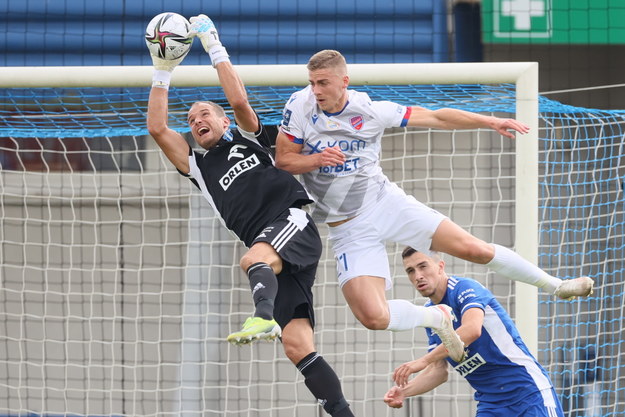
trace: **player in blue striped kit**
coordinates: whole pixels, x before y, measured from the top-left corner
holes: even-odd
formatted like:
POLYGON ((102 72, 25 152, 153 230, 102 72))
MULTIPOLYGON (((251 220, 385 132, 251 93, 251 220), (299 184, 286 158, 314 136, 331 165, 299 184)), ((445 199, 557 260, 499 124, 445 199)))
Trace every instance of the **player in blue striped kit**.
POLYGON ((449 276, 444 271, 444 261, 435 254, 427 255, 408 246, 402 253, 404 266, 410 280, 420 294, 430 299, 425 305, 447 304, 452 307, 454 315, 454 328, 467 347, 465 359, 459 363, 449 358, 438 337, 426 328, 430 345, 429 353, 413 361, 405 363, 395 370, 393 378, 397 385, 391 388, 383 400, 391 407, 400 409, 405 398, 425 393, 444 383, 448 375, 448 363, 475 388, 475 399, 478 403, 476 417, 511 417, 516 416, 551 417, 564 416, 563 411, 547 373, 531 354, 521 338, 511 318, 489 290, 473 279, 449 276), (418 373, 413 379, 407 380, 412 373, 418 373))

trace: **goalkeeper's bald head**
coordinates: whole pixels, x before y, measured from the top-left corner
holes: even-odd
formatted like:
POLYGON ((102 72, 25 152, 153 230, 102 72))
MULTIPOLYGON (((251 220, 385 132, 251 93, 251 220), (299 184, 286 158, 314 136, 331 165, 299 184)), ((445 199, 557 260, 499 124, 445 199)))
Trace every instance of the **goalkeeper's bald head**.
POLYGON ((313 55, 309 60, 307 66, 308 71, 314 71, 322 69, 336 69, 343 75, 347 75, 347 66, 346 61, 342 54, 335 50, 322 50, 313 55))

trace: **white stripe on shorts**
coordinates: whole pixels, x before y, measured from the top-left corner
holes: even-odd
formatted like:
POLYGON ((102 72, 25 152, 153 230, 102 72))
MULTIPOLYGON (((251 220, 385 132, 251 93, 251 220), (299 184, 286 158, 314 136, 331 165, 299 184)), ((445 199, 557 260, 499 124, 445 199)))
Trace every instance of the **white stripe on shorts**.
POLYGON ((289 223, 274 239, 271 244, 278 253, 290 239, 297 233, 298 229, 296 225, 292 223, 289 223))
POLYGON ((309 221, 306 214, 302 209, 290 208, 290 214, 287 219, 288 223, 283 230, 281 230, 271 243, 271 244, 278 253, 297 232, 305 229, 309 221))

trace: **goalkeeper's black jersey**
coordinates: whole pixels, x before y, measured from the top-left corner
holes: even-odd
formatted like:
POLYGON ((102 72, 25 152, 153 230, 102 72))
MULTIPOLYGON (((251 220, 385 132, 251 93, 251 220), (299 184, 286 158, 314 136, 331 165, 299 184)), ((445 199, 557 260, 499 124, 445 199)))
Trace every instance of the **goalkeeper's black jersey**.
POLYGON ((298 180, 289 173, 275 167, 271 151, 271 141, 263 125, 253 138, 247 139, 236 129, 228 130, 213 149, 203 152, 189 151, 190 173, 186 175, 201 192, 225 222, 226 227, 231 230, 249 247, 254 239, 269 223, 277 218, 282 212, 291 207, 300 207, 312 202, 310 196, 298 180))

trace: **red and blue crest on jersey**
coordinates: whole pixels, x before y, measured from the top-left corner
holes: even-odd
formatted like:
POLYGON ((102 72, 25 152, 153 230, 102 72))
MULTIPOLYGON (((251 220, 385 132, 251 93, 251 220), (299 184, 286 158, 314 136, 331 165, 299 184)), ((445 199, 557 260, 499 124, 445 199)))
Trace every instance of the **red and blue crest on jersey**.
POLYGON ((364 124, 364 121, 362 115, 358 115, 360 116, 351 117, 350 122, 353 128, 360 131, 364 124))

